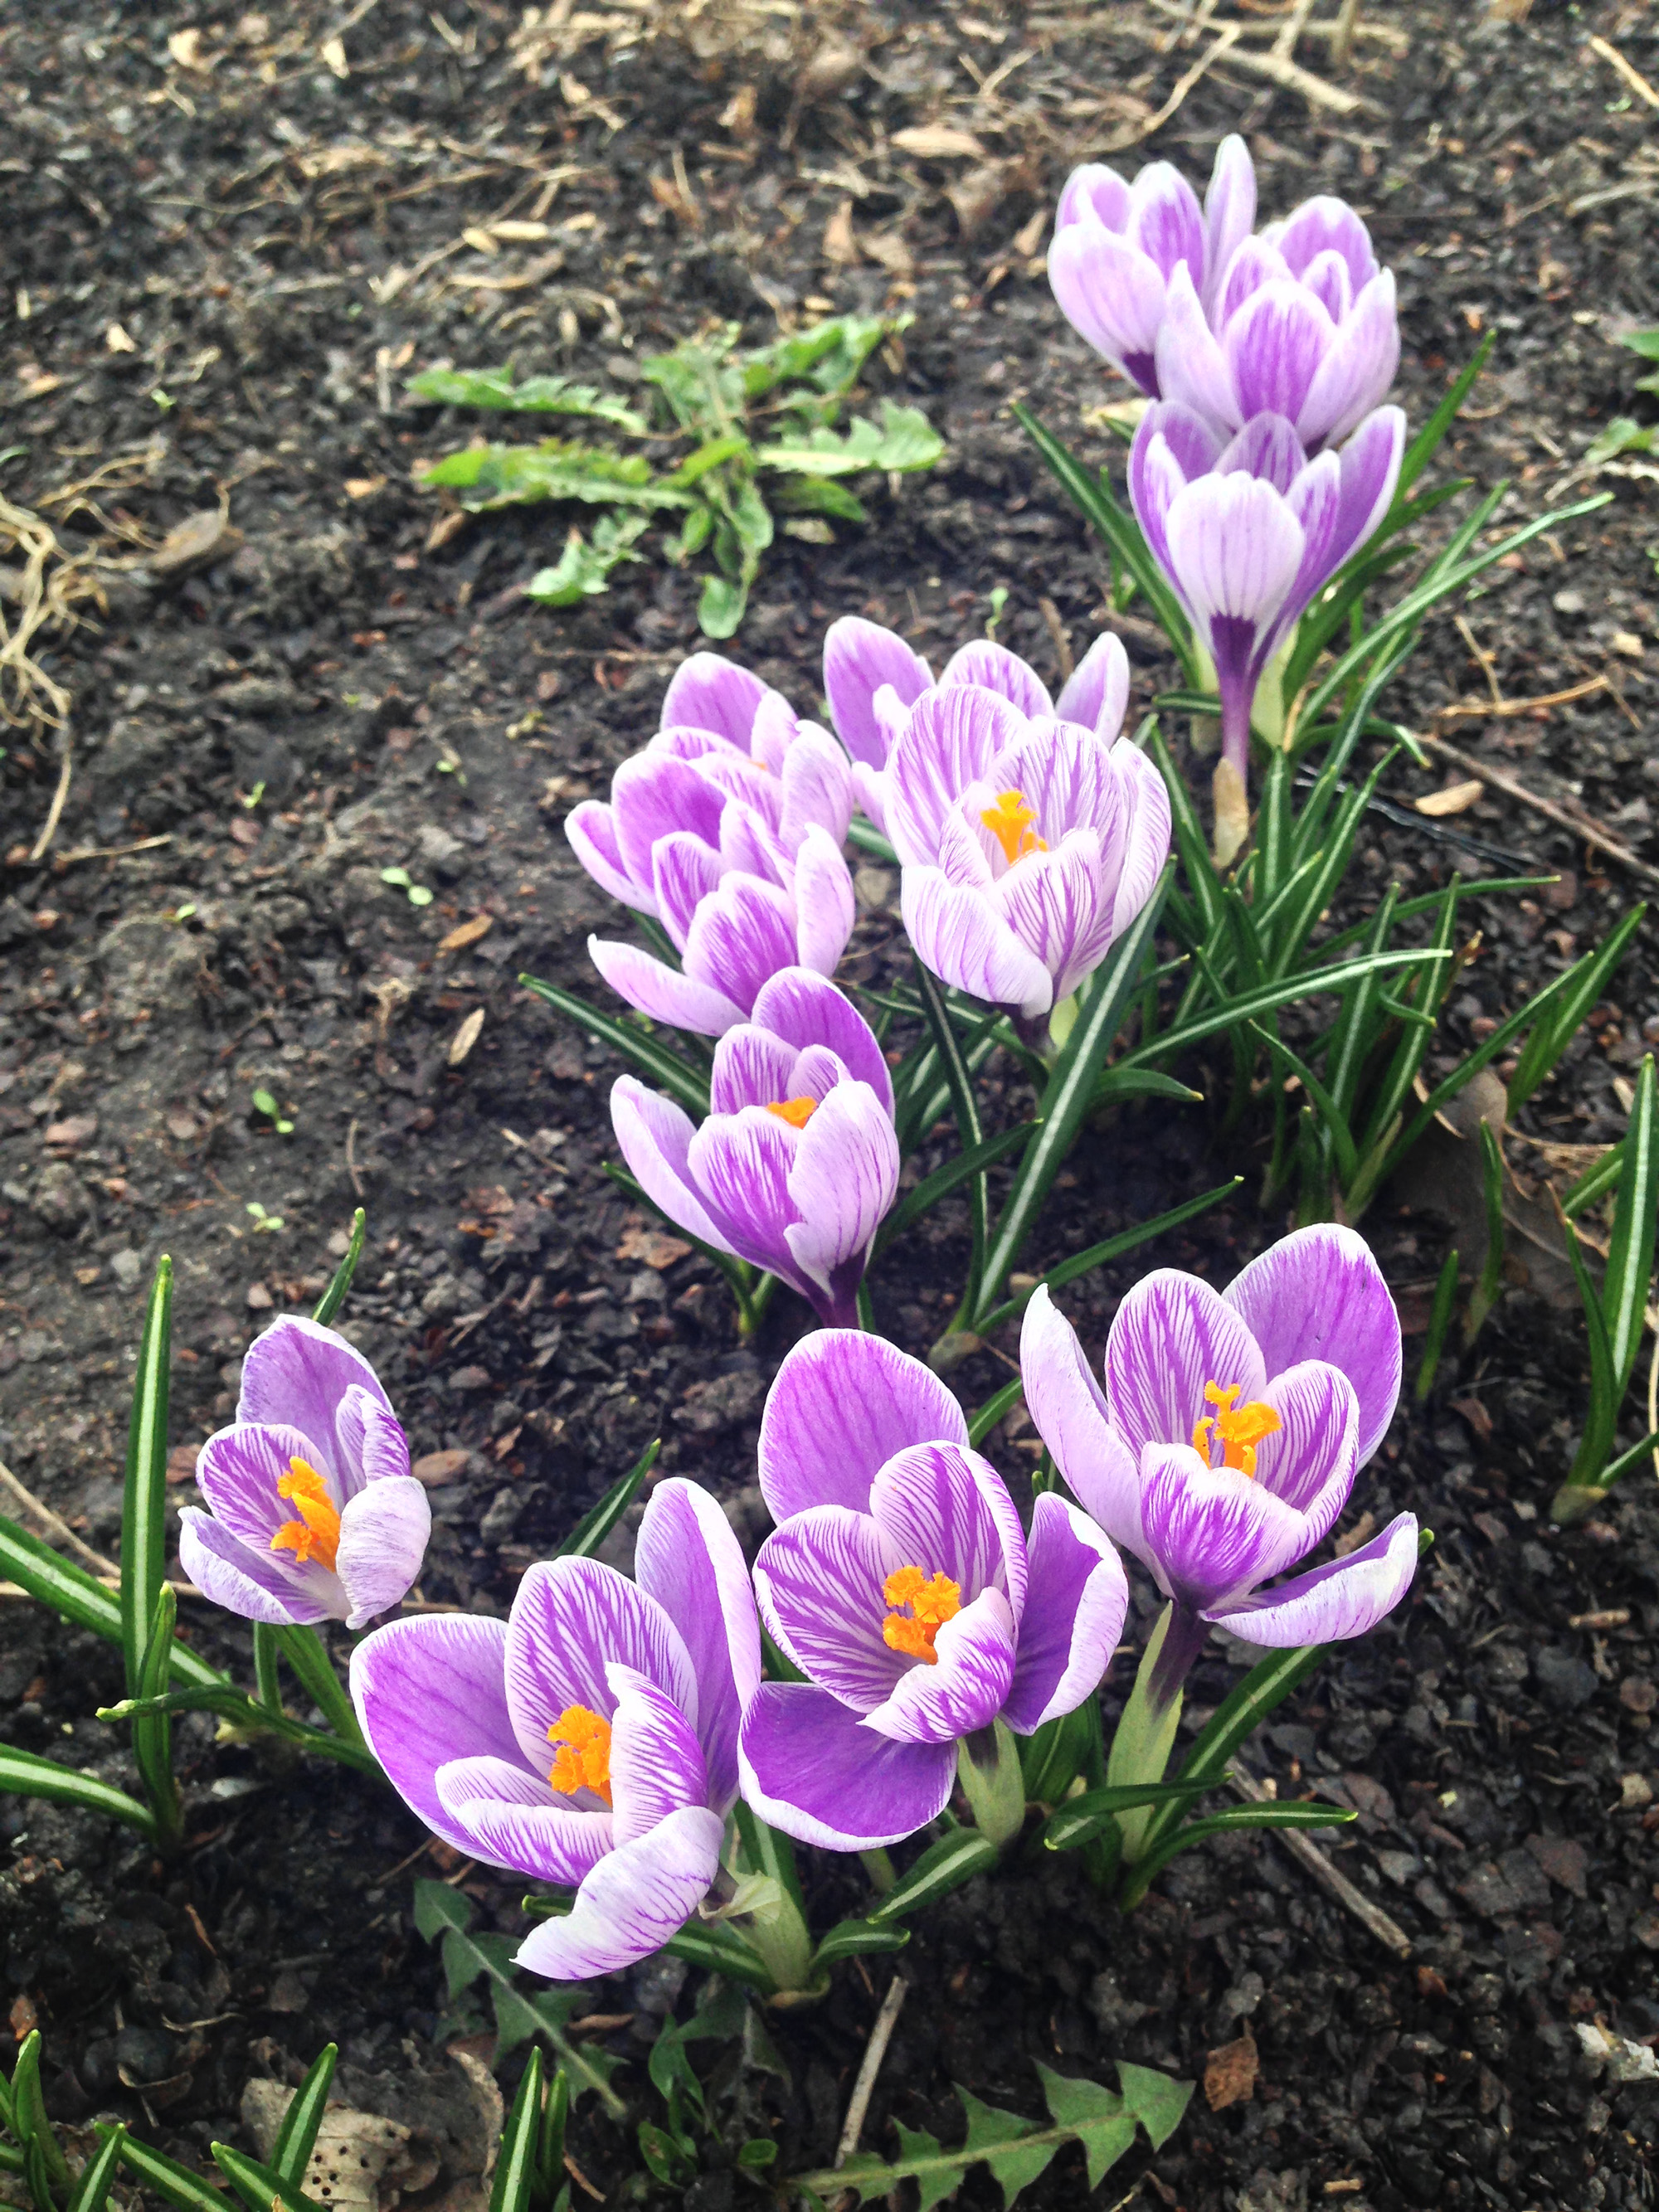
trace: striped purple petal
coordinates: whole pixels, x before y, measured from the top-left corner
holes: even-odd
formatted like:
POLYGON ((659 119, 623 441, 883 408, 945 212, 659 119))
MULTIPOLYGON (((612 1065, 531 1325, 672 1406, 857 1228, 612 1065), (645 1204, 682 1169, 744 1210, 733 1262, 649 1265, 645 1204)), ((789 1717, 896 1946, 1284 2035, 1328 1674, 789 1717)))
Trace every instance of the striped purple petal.
POLYGON ((1096 1382, 1076 1333, 1042 1285, 1025 1309, 1020 1351, 1024 1394, 1031 1418, 1070 1488, 1111 1540, 1147 1559, 1140 1514, 1139 1459, 1111 1425, 1104 1395, 1096 1382))
POLYGON ((890 1609, 884 1596, 884 1582, 895 1569, 907 1563, 902 1550, 869 1516, 837 1505, 820 1505, 793 1516, 763 1542, 753 1570, 756 1596, 769 1633, 797 1668, 844 1704, 863 1713, 884 1702, 912 1662, 886 1644, 883 1627, 890 1609))
POLYGON ((1205 1616, 1249 1642, 1276 1648, 1292 1648, 1342 1640, 1368 1632, 1400 1602, 1414 1577, 1419 1554, 1419 1527, 1414 1515, 1404 1512, 1365 1547, 1252 1597, 1214 1607, 1205 1616))
POLYGON ((548 1730, 568 1708, 576 1705, 608 1719, 615 1702, 606 1671, 613 1660, 631 1668, 660 1689, 695 1723, 698 1711, 697 1683, 685 1644, 662 1608, 627 1578, 598 1561, 579 1557, 532 1564, 520 1583, 507 1623, 505 1668, 505 1700, 522 1758, 537 1772, 551 1768, 548 1730))
POLYGON ((1260 1399, 1267 1371, 1255 1339, 1236 1310, 1203 1280, 1175 1270, 1164 1269, 1146 1276, 1125 1295, 1109 1331, 1105 1365, 1106 1395, 1113 1425, 1137 1455, 1149 1443, 1190 1445, 1196 1423, 1217 1409, 1205 1400, 1206 1385, 1237 1389, 1237 1405, 1260 1399))
POLYGON ((875 695, 884 686, 891 686, 900 703, 908 708, 933 682, 928 664, 894 632, 862 617, 843 617, 830 625, 823 643, 823 686, 838 736, 853 760, 879 769, 887 757, 890 739, 874 709, 875 695))
POLYGON ((1310 1547, 1304 1517, 1257 1482, 1231 1468, 1212 1469, 1188 1445, 1148 1445, 1141 1455, 1143 1525, 1161 1586, 1182 1602, 1200 1611, 1222 1605, 1295 1563, 1310 1547))
POLYGON ((696 1729, 707 1762, 708 1798, 722 1811, 738 1790, 737 1736, 742 1711, 761 1680, 761 1649, 755 1599, 741 1549, 723 1510, 708 1492, 681 1478, 669 1478, 658 1484, 646 1506, 636 1539, 635 1572, 640 1589, 658 1604, 682 1636, 698 1686, 696 1729))
POLYGON ((648 1089, 634 1077, 624 1075, 613 1085, 611 1099, 613 1129, 628 1168, 653 1204, 678 1225, 719 1252, 732 1249, 703 1201, 697 1178, 689 1165, 689 1154, 696 1127, 676 1103, 648 1089))
POLYGON ((1012 1684, 1000 1716, 1017 1733, 1030 1735, 1048 1720, 1073 1711, 1091 1695, 1106 1673, 1122 1630, 1129 1596, 1122 1564, 1106 1537, 1084 1513, 1050 1491, 1036 1496, 1027 1542, 1029 1583, 1012 1684))
POLYGON ((570 1800, 516 1762, 486 1754, 459 1759, 438 1767, 434 1780, 434 1791, 447 1820, 449 1837, 462 1838, 460 1848, 498 1867, 553 1884, 574 1886, 612 1848, 612 1820, 608 1812, 574 1808, 570 1800))
POLYGON ((303 1568, 279 1565, 280 1555, 246 1545, 204 1512, 187 1507, 180 1514, 179 1554, 184 1574, 210 1601, 239 1617, 269 1625, 312 1625, 331 1617, 343 1617, 346 1607, 337 1578, 317 1564, 303 1568))
POLYGON ((763 1683, 744 1716, 740 1747, 744 1797, 769 1824, 799 1840, 836 1850, 872 1850, 904 1840, 938 1816, 949 1801, 957 1768, 954 1743, 903 1743, 884 1739, 863 1725, 859 1715, 824 1691, 805 1685, 763 1683))
POLYGON ((402 1600, 418 1577, 430 1534, 432 1510, 424 1486, 406 1474, 376 1480, 348 1501, 342 1513, 335 1571, 347 1598, 346 1626, 356 1631, 402 1600))
POLYGON ((649 1832, 674 1813, 689 1805, 707 1806, 710 1790, 707 1766, 696 1729, 673 1699, 634 1669, 614 1661, 607 1669, 608 1686, 614 1698, 609 1759, 614 1843, 618 1848, 649 1832))
POLYGON ((648 1956, 676 1933, 701 1903, 717 1875, 724 1830, 720 1818, 703 1807, 685 1808, 600 1860, 581 1884, 570 1915, 542 1922, 531 1930, 515 1956, 514 1963, 554 1980, 580 1980, 622 1970, 648 1956))
POLYGON ((912 1662, 884 1702, 864 1715, 864 1727, 889 1741, 917 1745, 950 1744, 990 1725, 1004 1705, 1012 1685, 1017 1630, 1007 1601, 998 1589, 987 1589, 936 1631, 933 1662, 912 1662))
POLYGON ((350 1658, 349 1686, 356 1715, 368 1744, 399 1796, 427 1826, 457 1848, 470 1853, 476 1846, 447 1816, 437 1791, 435 1775, 452 1762, 487 1756, 514 1767, 523 1764, 503 1690, 508 1626, 504 1622, 476 1614, 451 1613, 409 1617, 375 1630, 356 1646, 350 1658))
POLYGON ((1351 1227, 1317 1224, 1283 1237, 1246 1266, 1223 1295, 1260 1346, 1267 1372, 1275 1373, 1309 1359, 1322 1360, 1346 1375, 1358 1401, 1358 1462, 1362 1466, 1375 1453, 1392 1419, 1401 1384, 1402 1352, 1398 1314, 1380 1269, 1364 1239, 1351 1227))
POLYGON ((745 1010, 723 990, 687 974, 678 973, 639 947, 590 937, 587 945, 588 954, 603 979, 618 995, 653 1020, 696 1034, 718 1036, 734 1024, 745 1018, 745 1010))
POLYGON ((883 1339, 855 1330, 825 1329, 793 1346, 780 1366, 763 1414, 758 1448, 758 1480, 769 1512, 778 1523, 816 1505, 836 1504, 867 1515, 876 1476, 885 1462, 907 1448, 936 1440, 966 1447, 967 1423, 957 1399, 929 1368, 883 1339))
POLYGON ((1026 1595, 1025 1543, 1018 1513, 999 1474, 979 1454, 963 1445, 933 1441, 897 1452, 880 1468, 871 1491, 870 1510, 896 1565, 915 1565, 927 1576, 944 1574, 958 1586, 964 1607, 987 1588, 1000 1589, 1007 1598, 1016 1625, 1023 1615, 1026 1595))

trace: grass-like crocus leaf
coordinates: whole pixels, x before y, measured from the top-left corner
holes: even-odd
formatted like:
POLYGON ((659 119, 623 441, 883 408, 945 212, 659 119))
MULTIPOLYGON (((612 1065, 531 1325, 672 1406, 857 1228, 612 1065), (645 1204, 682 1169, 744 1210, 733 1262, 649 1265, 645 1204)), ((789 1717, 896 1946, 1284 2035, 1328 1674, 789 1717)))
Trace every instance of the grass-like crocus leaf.
POLYGON ((138 1698, 154 1702, 150 1710, 135 1713, 131 1723, 133 1755, 154 1819, 157 1846, 167 1855, 176 1850, 183 1836, 183 1809, 173 1768, 171 1717, 165 1705, 169 1650, 175 1635, 177 1601, 173 1589, 164 1580, 157 1594, 138 1689, 138 1698))
POLYGON ((322 2206, 270 2166, 228 2145, 216 2142, 210 2147, 211 2155, 250 2212, 326 2212, 322 2206))
POLYGON ((529 2212, 538 2192, 543 2067, 539 2047, 532 2045, 497 2148, 489 2212, 529 2212))
POLYGON ((696 1118, 705 1118, 710 1109, 707 1079, 690 1067, 654 1035, 635 1024, 608 1016, 560 987, 522 973, 518 979, 521 986, 559 1011, 590 1036, 611 1047, 640 1074, 661 1088, 696 1118))
POLYGON ((650 424, 620 398, 560 375, 535 375, 515 384, 511 366, 478 370, 428 369, 406 382, 405 394, 414 401, 497 411, 538 412, 605 421, 628 435, 647 436, 650 424))
MULTIPOLYGON (((1018 1316, 1038 1287, 1060 1288, 1095 1268, 1111 1262, 1146 1243, 1170 1232, 1235 1194, 1242 1184, 1243 1177, 1237 1177, 1084 1250, 1056 1266, 1029 1290, 1024 1290, 981 1318, 976 1326, 981 1333, 987 1333, 1018 1316)), ((1010 1403, 1019 1386, 1008 1386, 1010 1403)))
POLYGON ((1024 1385, 1023 1377, 1016 1376, 995 1393, 974 1413, 969 1422, 969 1443, 976 1449, 1007 1413, 1023 1397, 1024 1385))
POLYGON ((842 2190, 854 2190, 860 2205, 892 2194, 905 2179, 917 2185, 917 2212, 926 2212, 957 2193, 972 2166, 983 2163, 1001 2189, 1006 2209, 1042 2173, 1062 2148, 1075 2142, 1084 2153, 1087 2191, 1092 2192, 1134 2142, 1138 2128, 1144 2129, 1156 2150, 1172 2134, 1185 2112, 1193 2087, 1147 2069, 1119 2063, 1120 2094, 1091 2080, 1062 2077, 1035 2061, 1052 2124, 1047 2126, 983 2102, 957 2084, 967 2123, 963 2144, 947 2150, 933 2135, 894 2122, 901 2155, 890 2162, 872 2153, 857 2154, 838 2167, 799 2176, 794 2184, 814 2204, 833 2200, 842 2190))
MULTIPOLYGON (((1316 1670, 1328 1647, 1317 1645, 1273 1652, 1249 1672, 1218 1708, 1194 1742, 1175 1780, 1178 1783, 1213 1786, 1220 1781, 1234 1753, 1266 1717, 1316 1670)), ((1182 1806, 1176 1802, 1155 1814, 1146 1832, 1145 1847, 1150 1850, 1181 1818, 1182 1806)))
POLYGON ((556 1552, 555 1557, 593 1557, 638 1493, 659 1455, 661 1443, 659 1438, 648 1444, 635 1463, 578 1522, 556 1552))
POLYGON ((284 1658, 337 1737, 359 1752, 368 1749, 349 1697, 335 1668, 320 1631, 309 1626, 282 1626, 276 1627, 276 1640, 284 1658))
POLYGON ((70 2177, 68 2166, 46 2112, 40 2078, 41 2038, 38 2029, 31 2029, 21 2043, 10 2085, 9 2099, 11 2130, 26 2154, 34 2153, 34 2161, 55 2190, 67 2185, 70 2177))
POLYGON ((894 1953, 902 1948, 909 1941, 909 1930, 899 1926, 884 1926, 863 1919, 850 1919, 838 1923, 819 1942, 813 1956, 814 1972, 850 1958, 894 1953))
POLYGON ((626 2107, 609 2082, 620 2063, 599 2048, 571 2044, 563 2031, 582 1998, 579 1989, 539 1989, 530 1994, 515 1986, 513 1957, 517 1938, 471 1930, 475 1909, 471 1900, 442 1882, 423 1878, 414 1884, 414 1917, 418 1932, 428 1942, 439 1940, 451 2003, 481 1982, 489 1994, 496 2033, 496 2063, 500 2063, 521 2044, 538 2036, 550 2044, 568 2072, 574 2094, 593 2091, 612 2119, 623 2118, 626 2107))
POLYGON ((1446 1255, 1437 1280, 1415 1391, 1418 1403, 1425 1402, 1432 1390, 1451 1322, 1455 1299, 1460 1263, 1460 1253, 1455 1246, 1446 1255))
POLYGON ((68 2212, 103 2212, 125 2139, 125 2129, 118 2124, 101 2141, 98 2150, 84 2167, 69 2203, 68 2212))
MULTIPOLYGON (((20 1526, 0 1516, 0 1572, 65 1619, 115 1644, 123 1643, 122 1609, 118 1595, 20 1526)), ((228 1678, 184 1644, 174 1642, 169 1655, 169 1668, 174 1680, 205 1689, 230 1686, 228 1678)))
POLYGON ((1154 1805, 1170 1807, 1177 1813, 1199 1795, 1217 1786, 1213 1780, 1175 1781, 1103 1786, 1081 1792, 1058 1807, 1040 1832, 1044 1847, 1054 1850, 1070 1850, 1091 1841, 1118 1813, 1154 1805))
POLYGON ((866 1917, 879 1926, 900 1922, 957 1889, 978 1875, 993 1870, 1000 1862, 1000 1850, 977 1827, 957 1827, 931 1844, 870 1911, 866 1917))
POLYGON ((331 2043, 325 2045, 292 2097, 279 2127, 270 2155, 271 2168, 290 2186, 298 2189, 302 2183, 317 2141, 337 2058, 337 2047, 331 2043))
POLYGON ((759 1954, 734 1930, 716 1923, 689 1923, 662 1947, 669 1954, 712 1973, 717 1973, 769 1996, 775 1988, 774 1978, 759 1954))
POLYGON ((1164 1834, 1139 1858, 1126 1877, 1119 1899, 1121 1908, 1127 1911, 1140 1901, 1159 1872, 1181 1852, 1212 1837, 1246 1828, 1307 1828, 1351 1824, 1358 1816, 1354 1812, 1341 1808, 1297 1802, 1239 1805, 1186 1823, 1164 1834))
MULTIPOLYGON (((128 2135, 120 2141, 119 2164, 147 2189, 178 2212, 227 2212, 228 2195, 158 2150, 128 2135)), ((119 2129, 95 2123, 99 2137, 104 2141, 121 2133, 119 2129)), ((271 2212, 269 2199, 261 2212, 271 2212)))
POLYGON ((1659 1217, 1659 1117, 1656 1112, 1656 1082, 1654 1057, 1647 1055, 1640 1065, 1626 1136, 1622 1142, 1623 1158, 1601 1296, 1615 1391, 1620 1403, 1629 1384, 1641 1340, 1653 1266, 1656 1220, 1659 1217))
MULTIPOLYGON (((916 988, 937 1057, 948 1089, 963 1156, 981 1151, 984 1140, 976 1092, 939 981, 916 959, 913 963, 916 988)), ((972 1172, 969 1182, 971 1256, 962 1311, 970 1314, 978 1298, 988 1244, 988 1197, 983 1166, 972 1172)))
POLYGON ((165 1255, 158 1263, 149 1300, 133 1393, 122 1516, 120 1609, 123 1650, 128 1692, 142 1695, 145 1655, 165 1571, 165 1480, 167 1444, 172 1262, 165 1255))
POLYGON ((1510 1115, 1528 1101, 1551 1072, 1585 1017, 1601 999, 1606 984, 1644 918, 1645 905, 1638 905, 1622 918, 1606 940, 1539 994, 1522 1012, 1528 1018, 1518 1024, 1531 1031, 1507 1087, 1510 1115), (1542 1018, 1547 1001, 1549 1018, 1542 1018))
POLYGON ((881 1224, 872 1257, 878 1257, 900 1234, 965 1182, 982 1176, 986 1169, 1026 1143, 1037 1126, 1028 1121, 995 1133, 956 1156, 917 1184, 881 1224))
POLYGON ((366 1233, 366 1212, 361 1206, 354 1212, 348 1248, 313 1313, 313 1319, 320 1325, 331 1325, 342 1307, 350 1288, 364 1246, 366 1233))

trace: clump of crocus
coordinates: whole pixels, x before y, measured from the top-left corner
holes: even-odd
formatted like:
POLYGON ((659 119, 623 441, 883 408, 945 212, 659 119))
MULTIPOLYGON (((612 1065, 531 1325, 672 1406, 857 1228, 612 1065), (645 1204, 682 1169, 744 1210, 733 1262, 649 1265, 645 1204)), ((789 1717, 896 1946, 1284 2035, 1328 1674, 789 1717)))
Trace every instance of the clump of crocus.
POLYGON ((739 1547, 719 1505, 694 1484, 672 1478, 653 1492, 638 1531, 635 1581, 594 1560, 568 1557, 531 1566, 505 1621, 465 1613, 413 1616, 376 1631, 352 1653, 350 1689, 364 1735, 397 1790, 429 1828, 468 1855, 538 1881, 577 1889, 571 1913, 538 1923, 520 1946, 516 1962, 553 1978, 578 1979, 623 1968, 656 1951, 696 1909, 719 1875, 725 1818, 737 1794, 739 1713, 760 1679, 760 1651, 754 1605, 739 1547))
POLYGON ((761 1685, 745 1713, 740 1741, 744 1796, 775 1827, 830 1849, 868 1849, 903 1839, 944 1809, 958 1771, 987 1829, 1000 1842, 1017 1829, 1024 1807, 1009 1730, 1023 1735, 1080 1705, 1103 1679, 1124 1619, 1127 1591, 1118 1556, 1087 1517, 1052 1492, 1037 1497, 1029 1537, 997 1472, 969 1446, 961 1407, 931 1370, 877 1337, 826 1330, 799 1343, 782 1364, 763 1413, 759 1457, 760 1487, 778 1526, 762 1547, 755 1569, 756 1594, 767 1631, 807 1680, 761 1685))
POLYGON ((608 892, 662 924, 682 960, 679 972, 637 947, 594 939, 589 949, 605 981, 639 1010, 669 1024, 713 1036, 748 1015, 760 985, 781 967, 799 964, 832 974, 855 917, 850 874, 841 850, 854 804, 848 763, 830 733, 798 718, 785 699, 751 673, 714 653, 698 653, 681 666, 665 695, 662 726, 644 750, 617 769, 609 803, 586 801, 568 816, 566 833, 583 866, 608 892))
POLYGON ((211 1510, 187 1508, 181 1513, 180 1562, 185 1574, 212 1601, 243 1618, 275 1626, 306 1626, 334 1617, 356 1629, 401 1600, 418 1576, 430 1532, 430 1508, 424 1488, 411 1474, 407 1438, 371 1365, 340 1334, 305 1318, 281 1317, 252 1345, 244 1359, 236 1419, 209 1439, 198 1455, 196 1480, 211 1510))
POLYGON ((906 713, 880 779, 883 824, 901 862, 903 921, 916 957, 939 978, 1034 1022, 1079 987, 1147 902, 1170 850, 1170 809, 1164 782, 1145 755, 1116 739, 1127 694, 1127 660, 1117 639, 1105 638, 1089 657, 1087 696, 1071 703, 1092 715, 1086 724, 1021 706, 973 679, 922 690, 906 713))
POLYGON ((1220 701, 1224 758, 1246 787, 1253 703, 1262 676, 1316 594, 1379 526, 1393 500, 1404 452, 1405 417, 1397 407, 1382 407, 1369 416, 1344 446, 1308 459, 1291 422, 1280 413, 1260 413, 1228 440, 1192 408, 1166 401, 1149 407, 1136 433, 1127 471, 1132 504, 1151 550, 1169 577, 1214 664, 1220 701))
POLYGON ((613 1125, 627 1164, 649 1197, 672 1220, 704 1243, 777 1275, 806 1298, 827 1323, 851 1324, 872 1237, 896 1197, 900 1166, 890 1078, 878 1041, 860 1015, 835 986, 806 969, 790 968, 770 978, 757 993, 750 1021, 728 1029, 715 1048, 710 1082, 711 1114, 697 1128, 678 1104, 624 1075, 611 1094, 613 1125))
POLYGON ((1312 1553, 1336 1523, 1359 1468, 1382 1440, 1398 1398, 1402 1358, 1398 1316, 1370 1251, 1352 1230, 1316 1225, 1285 1237, 1247 1267, 1224 1293, 1176 1270, 1156 1271, 1127 1292, 1108 1332, 1103 1395, 1071 1327, 1042 1289, 1028 1306, 1020 1351, 1025 1399, 1035 1424, 1071 1489, 1109 1537, 1144 1562, 1169 1601, 1113 1749, 1113 1781, 1158 1779, 1173 1736, 1183 1680, 1215 1625, 1255 1644, 1290 1648, 1363 1635, 1397 1605, 1413 1579, 1418 1554, 1417 1520, 1402 1512, 1368 1544, 1279 1583, 1273 1580, 1312 1553))

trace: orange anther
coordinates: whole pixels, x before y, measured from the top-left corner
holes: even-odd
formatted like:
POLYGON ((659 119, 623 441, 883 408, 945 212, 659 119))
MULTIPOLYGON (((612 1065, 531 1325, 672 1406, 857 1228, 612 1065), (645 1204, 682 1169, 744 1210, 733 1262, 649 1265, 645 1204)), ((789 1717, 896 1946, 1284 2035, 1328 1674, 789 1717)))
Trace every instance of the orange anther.
POLYGON ((1048 850, 1046 841, 1032 830, 1030 825, 1036 820, 1036 811, 1020 791, 1012 788, 1000 794, 993 806, 981 811, 981 820, 1000 843, 1010 865, 1031 852, 1048 850))
POLYGON ((895 1609, 884 1622, 884 1639, 890 1648, 933 1665, 939 1661, 934 1642, 938 1629, 961 1611, 960 1585, 941 1573, 927 1578, 918 1566, 908 1565, 894 1571, 884 1583, 883 1595, 889 1607, 909 1607, 908 1614, 895 1609))
POLYGON ((300 1517, 283 1523, 270 1540, 272 1551, 292 1550, 299 1565, 307 1565, 314 1556, 331 1572, 336 1567, 342 1519, 330 1496, 325 1477, 301 1458, 292 1457, 289 1474, 279 1479, 276 1487, 278 1498, 294 1503, 300 1517))
POLYGON ((568 1796, 584 1787, 598 1794, 608 1806, 611 1803, 610 1756, 612 1729, 609 1723, 590 1709, 579 1705, 568 1706, 548 1731, 549 1741, 557 1747, 556 1759, 549 1778, 554 1790, 568 1796))
POLYGON ((803 1129, 817 1109, 819 1102, 812 1097, 802 1097, 786 1101, 769 1103, 765 1109, 798 1130, 803 1129))
POLYGON ((1256 1469, 1256 1444, 1284 1426, 1280 1416, 1263 1401, 1253 1401, 1234 1407, 1241 1385, 1222 1387, 1210 1381, 1205 1387, 1205 1401, 1217 1407, 1216 1413, 1199 1419, 1193 1432, 1193 1447, 1208 1462, 1211 1454, 1212 1432, 1223 1446, 1223 1465, 1254 1480, 1256 1469))

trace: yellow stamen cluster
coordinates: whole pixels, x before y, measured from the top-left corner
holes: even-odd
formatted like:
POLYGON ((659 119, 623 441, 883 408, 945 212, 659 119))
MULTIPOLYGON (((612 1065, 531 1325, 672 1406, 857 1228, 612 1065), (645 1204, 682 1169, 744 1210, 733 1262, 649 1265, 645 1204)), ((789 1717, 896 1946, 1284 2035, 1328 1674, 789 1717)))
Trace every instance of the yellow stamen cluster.
POLYGON ((270 1540, 271 1551, 293 1551, 298 1565, 307 1565, 314 1558, 332 1572, 336 1568, 342 1518, 330 1495, 325 1477, 301 1458, 294 1457, 289 1460, 289 1473, 277 1480, 277 1497, 295 1505, 299 1517, 283 1523, 270 1540))
POLYGON ((1260 1401, 1234 1407, 1241 1385, 1222 1387, 1211 1381, 1205 1385, 1205 1401, 1218 1409, 1215 1414, 1200 1419, 1193 1431, 1193 1446, 1208 1462, 1212 1449, 1212 1432, 1223 1447, 1223 1465, 1254 1480, 1256 1470, 1256 1445, 1264 1438, 1279 1431, 1284 1424, 1276 1411, 1260 1401))
POLYGON ((934 1641, 939 1628, 961 1612, 961 1586, 941 1573, 927 1577, 920 1567, 907 1565, 886 1577, 883 1588, 884 1599, 890 1607, 909 1607, 908 1614, 897 1609, 889 1613, 884 1624, 884 1638, 889 1648, 930 1664, 939 1663, 934 1641))
POLYGON ((610 1758, 612 1729, 610 1723, 586 1706, 569 1705, 548 1730, 548 1740, 558 1748, 549 1778, 553 1788, 562 1794, 572 1794, 584 1787, 598 1794, 608 1806, 611 1802, 610 1758))
POLYGON ((821 1102, 808 1097, 800 1097, 790 1100, 769 1103, 765 1109, 799 1131, 804 1128, 821 1102))
POLYGON ((1036 811, 1019 790, 1012 788, 999 794, 993 806, 981 810, 981 819, 1000 843, 1010 865, 1029 854, 1049 849, 1046 841, 1029 826, 1036 820, 1036 811))

